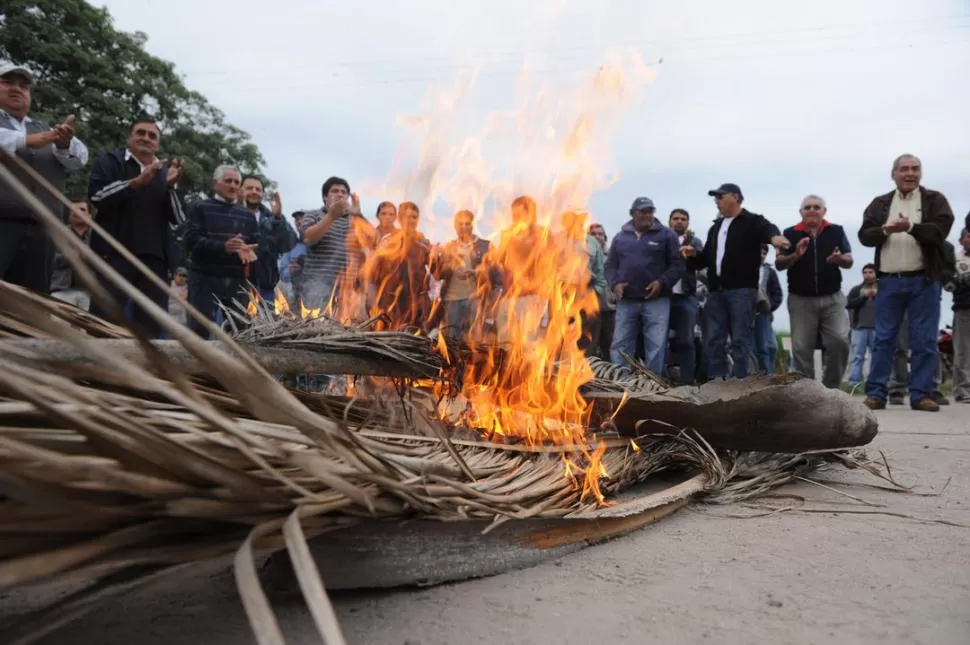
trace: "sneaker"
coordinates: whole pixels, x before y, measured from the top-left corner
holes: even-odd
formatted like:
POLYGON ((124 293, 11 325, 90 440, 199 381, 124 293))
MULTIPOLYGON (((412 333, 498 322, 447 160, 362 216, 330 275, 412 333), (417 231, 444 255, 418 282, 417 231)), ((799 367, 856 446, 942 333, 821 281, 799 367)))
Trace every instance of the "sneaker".
POLYGON ((905 401, 905 397, 904 394, 891 394, 889 398, 889 403, 893 405, 903 405, 905 401))
POLYGON ((933 400, 932 396, 925 396, 917 402, 911 404, 911 408, 918 411, 937 412, 940 410, 939 404, 933 400))
POLYGON ((872 396, 867 396, 863 402, 863 404, 871 410, 882 410, 886 408, 886 401, 872 396))
POLYGON ((933 392, 931 396, 934 402, 935 402, 939 405, 949 405, 950 403, 949 399, 944 395, 940 392, 933 392))

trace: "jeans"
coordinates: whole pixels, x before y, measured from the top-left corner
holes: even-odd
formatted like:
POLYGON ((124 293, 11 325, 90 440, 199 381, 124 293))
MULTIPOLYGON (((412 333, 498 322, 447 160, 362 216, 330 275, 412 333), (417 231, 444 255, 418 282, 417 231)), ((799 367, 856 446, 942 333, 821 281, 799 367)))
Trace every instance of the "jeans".
POLYGON ((674 337, 671 343, 671 349, 679 367, 679 384, 686 385, 694 384, 695 378, 695 363, 696 359, 694 331, 697 319, 697 301, 692 295, 672 295, 670 303, 670 327, 674 332, 674 337))
POLYGON ((956 310, 953 316, 954 357, 952 375, 953 387, 953 395, 958 402, 970 402, 970 310, 956 310))
POLYGON ((777 341, 773 328, 773 313, 758 313, 755 318, 754 337, 754 357, 759 370, 769 375, 773 374, 775 361, 777 353, 777 341))
POLYGON ((863 381, 863 373, 866 351, 868 349, 871 358, 874 347, 875 339, 875 329, 872 328, 868 329, 854 329, 851 331, 852 359, 852 369, 849 380, 850 385, 854 386, 863 381))
POLYGON ((750 367, 750 358, 753 352, 755 312, 758 292, 756 288, 742 288, 710 292, 705 306, 706 328, 707 337, 705 351, 708 357, 708 366, 707 375, 710 379, 725 378, 727 374, 727 355, 728 335, 731 339, 730 348, 733 365, 732 377, 743 378, 749 375, 750 367))
POLYGON ((458 340, 466 339, 476 317, 478 309, 478 300, 473 298, 444 302, 444 320, 445 330, 448 337, 458 340))
POLYGON ((876 336, 870 373, 866 385, 866 395, 885 401, 888 393, 887 384, 891 374, 894 354, 904 315, 908 316, 911 359, 910 380, 910 398, 912 405, 932 395, 934 376, 939 358, 937 340, 940 312, 941 283, 919 276, 897 276, 887 275, 879 278, 879 288, 876 300, 876 336))
POLYGON ((842 292, 829 295, 807 297, 793 294, 788 295, 788 308, 790 312, 792 352, 796 371, 810 378, 815 378, 814 356, 819 339, 821 339, 823 367, 822 383, 829 388, 840 388, 845 374, 849 357, 849 326, 846 311, 846 299, 842 292))
POLYGON ((611 358, 614 363, 622 365, 626 363, 623 354, 633 356, 636 350, 637 337, 642 332, 644 342, 645 360, 648 369, 660 376, 663 372, 666 354, 667 337, 669 329, 671 304, 669 297, 661 297, 649 300, 621 300, 617 302, 615 327, 611 349, 611 358))

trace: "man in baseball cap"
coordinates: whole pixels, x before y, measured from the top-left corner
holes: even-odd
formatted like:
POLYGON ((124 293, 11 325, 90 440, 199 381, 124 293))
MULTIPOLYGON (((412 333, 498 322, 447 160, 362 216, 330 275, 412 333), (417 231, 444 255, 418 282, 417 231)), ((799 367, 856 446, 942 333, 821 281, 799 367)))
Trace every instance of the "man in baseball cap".
POLYGON ((743 195, 739 185, 732 183, 723 183, 717 188, 708 191, 708 196, 717 197, 727 194, 732 194, 737 195, 739 201, 743 201, 743 195))
POLYGON ((643 335, 645 359, 649 369, 660 376, 664 373, 669 326, 671 289, 685 274, 685 264, 679 252, 679 241, 676 234, 655 219, 655 204, 649 197, 637 197, 629 210, 632 217, 614 238, 605 266, 605 278, 617 301, 613 340, 610 353, 613 362, 620 365, 627 364, 624 355, 635 356, 638 336, 643 335))
MULTIPOLYGON (((32 99, 33 76, 24 66, 8 63, 0 67, 0 148, 17 157, 61 191, 65 192, 68 172, 79 170, 87 163, 88 152, 83 143, 74 136, 74 115, 69 116, 60 124, 50 127, 28 117, 32 99)), ((44 293, 48 292, 52 270, 53 246, 30 206, 10 186, 0 185, 0 279, 44 293)), ((56 214, 63 216, 62 204, 53 196, 31 181, 26 185, 43 204, 56 214)))

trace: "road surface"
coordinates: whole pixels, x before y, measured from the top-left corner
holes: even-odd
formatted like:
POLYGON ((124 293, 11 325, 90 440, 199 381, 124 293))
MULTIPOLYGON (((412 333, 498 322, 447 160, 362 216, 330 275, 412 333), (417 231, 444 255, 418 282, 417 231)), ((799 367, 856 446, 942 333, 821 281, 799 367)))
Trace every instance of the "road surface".
MULTIPOLYGON (((427 589, 336 594, 333 601, 350 644, 405 645, 684 643, 797 643, 965 645, 970 642, 970 529, 886 515, 786 512, 749 520, 726 516, 752 514, 756 509, 738 506, 694 507, 634 534, 540 566, 485 579, 427 589)), ((799 504, 805 509, 876 510, 970 525, 970 406, 953 405, 934 415, 897 407, 880 413, 881 432, 872 448, 887 452, 897 478, 924 493, 946 490, 939 496, 918 496, 887 492, 858 484, 875 480, 843 470, 822 475, 844 492, 884 507, 866 506, 817 486, 801 483, 777 491, 805 498, 763 500, 761 504, 799 504)), ((124 599, 43 640, 43 644, 100 645, 234 645, 254 643, 229 574, 223 572, 201 573, 193 582, 124 599)), ((319 643, 304 606, 296 599, 275 606, 290 645, 319 643)), ((0 601, 0 621, 5 622, 50 593, 12 594, 0 601)))

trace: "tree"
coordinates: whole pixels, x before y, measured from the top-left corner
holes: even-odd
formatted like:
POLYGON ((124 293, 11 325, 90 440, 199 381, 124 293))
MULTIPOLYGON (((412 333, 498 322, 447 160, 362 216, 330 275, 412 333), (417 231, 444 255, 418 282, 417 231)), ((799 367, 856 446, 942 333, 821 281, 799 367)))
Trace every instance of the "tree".
MULTIPOLYGON (((155 119, 163 130, 161 157, 184 159, 187 168, 180 187, 190 198, 209 190, 211 173, 220 164, 233 163, 244 173, 261 174, 264 158, 247 133, 226 122, 225 115, 197 92, 188 90, 173 64, 150 55, 143 49, 148 36, 140 32, 132 34, 115 29, 109 12, 80 0, 4 0, 0 9, 0 61, 11 61, 29 68, 36 77, 31 115, 53 124, 72 114, 76 115, 78 136, 86 143, 93 157, 124 145, 131 121, 146 114, 155 119)), ((86 197, 87 174, 75 172, 68 187, 70 197, 86 197)))

